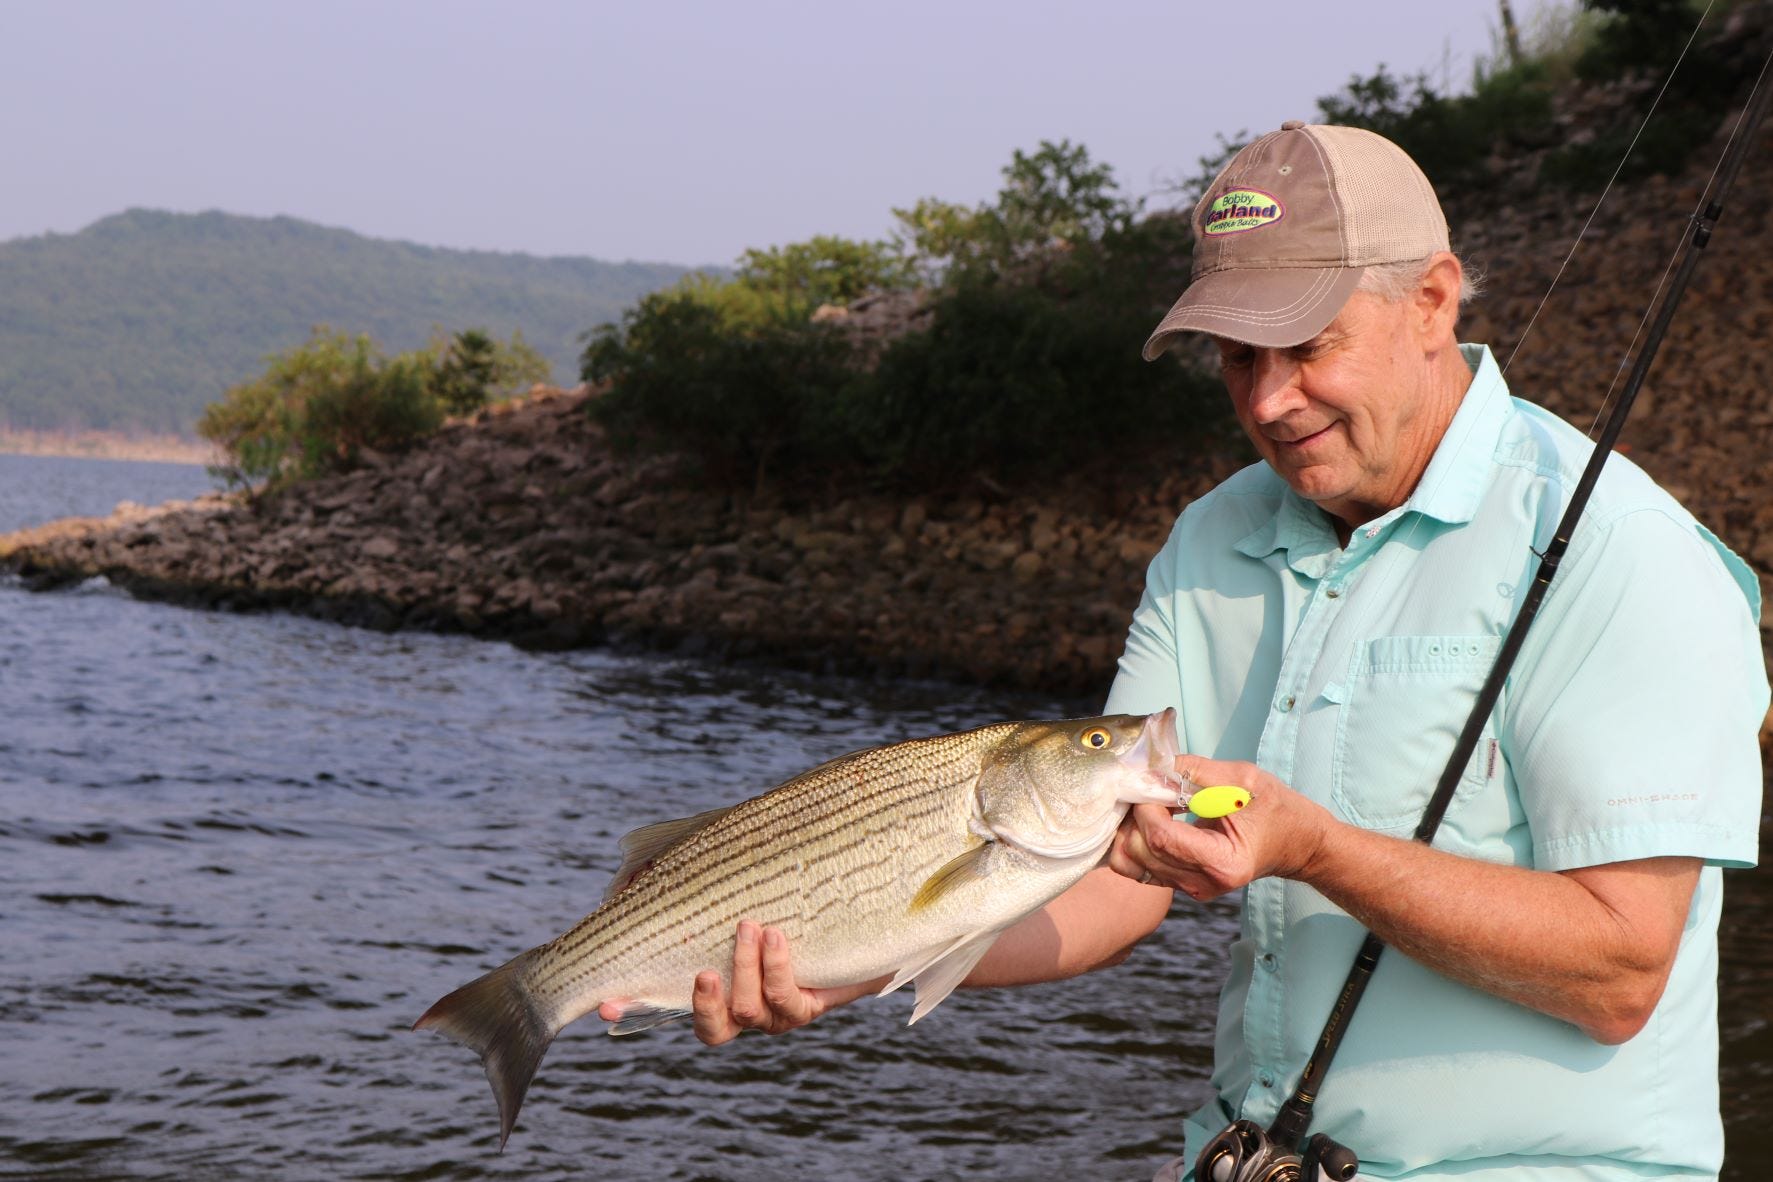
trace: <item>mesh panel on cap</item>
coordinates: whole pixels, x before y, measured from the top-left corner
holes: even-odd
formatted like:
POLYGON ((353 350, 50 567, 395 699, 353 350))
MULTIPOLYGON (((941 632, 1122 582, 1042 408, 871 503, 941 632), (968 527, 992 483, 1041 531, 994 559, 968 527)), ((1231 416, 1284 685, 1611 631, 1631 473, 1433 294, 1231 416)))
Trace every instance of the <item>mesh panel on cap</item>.
POLYGON ((1348 265, 1364 265, 1415 260, 1449 248, 1447 228, 1431 186, 1416 164, 1400 149, 1376 134, 1355 128, 1319 126, 1309 130, 1329 159, 1332 180, 1341 204, 1348 265))

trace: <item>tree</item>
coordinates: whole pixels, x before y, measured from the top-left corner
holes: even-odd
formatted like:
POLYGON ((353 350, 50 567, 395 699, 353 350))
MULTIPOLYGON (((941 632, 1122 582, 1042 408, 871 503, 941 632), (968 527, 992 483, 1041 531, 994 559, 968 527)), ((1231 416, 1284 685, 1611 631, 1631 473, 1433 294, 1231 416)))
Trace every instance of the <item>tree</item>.
POLYGON ((523 338, 521 331, 515 331, 509 343, 501 343, 485 329, 473 328, 460 331, 450 338, 434 339, 430 348, 432 371, 429 384, 446 411, 457 415, 471 414, 494 397, 516 393, 546 379, 551 371, 550 363, 523 338))
POLYGON ((757 292, 777 295, 787 304, 810 311, 824 304, 845 305, 872 291, 904 288, 910 284, 912 274, 889 242, 859 241, 821 234, 805 242, 760 250, 748 248, 739 260, 736 282, 757 292))
POLYGON ((954 282, 982 272, 1005 274, 1031 267, 1038 269, 1061 255, 1126 229, 1137 216, 1138 206, 1119 197, 1111 166, 1092 164, 1085 146, 1043 140, 1033 154, 1016 150, 1002 173, 1005 182, 994 203, 972 209, 926 197, 908 209, 894 209, 899 225, 896 238, 909 266, 932 281, 954 282))

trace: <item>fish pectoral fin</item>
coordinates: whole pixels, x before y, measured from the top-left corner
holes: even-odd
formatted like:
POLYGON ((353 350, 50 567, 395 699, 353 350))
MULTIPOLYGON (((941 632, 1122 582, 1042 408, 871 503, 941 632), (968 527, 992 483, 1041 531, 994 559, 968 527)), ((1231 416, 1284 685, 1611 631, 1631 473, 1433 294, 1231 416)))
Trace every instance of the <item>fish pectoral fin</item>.
POLYGON ((619 1020, 609 1027, 607 1033, 612 1036, 623 1036, 638 1033, 675 1020, 690 1017, 694 1011, 687 1009, 657 1007, 639 1003, 628 1005, 619 1020))
POLYGON ((964 938, 915 976, 916 1002, 907 1026, 915 1023, 934 1009, 961 983, 996 940, 1001 931, 995 930, 980 935, 964 938))
POLYGON ((927 879, 913 898, 907 909, 914 914, 933 905, 948 893, 980 880, 985 876, 984 862, 991 844, 982 842, 946 863, 927 879))
POLYGON ((635 829, 620 839, 619 847, 623 855, 623 861, 606 887, 602 901, 606 902, 627 886, 670 848, 724 816, 735 806, 727 806, 686 817, 658 823, 635 829))

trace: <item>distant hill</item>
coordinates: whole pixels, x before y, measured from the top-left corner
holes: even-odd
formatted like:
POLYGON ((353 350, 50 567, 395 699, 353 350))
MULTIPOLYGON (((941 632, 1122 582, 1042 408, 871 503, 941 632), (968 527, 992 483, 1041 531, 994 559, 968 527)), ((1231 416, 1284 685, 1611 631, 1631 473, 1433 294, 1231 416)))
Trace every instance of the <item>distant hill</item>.
POLYGON ((215 212, 188 214, 132 209, 68 235, 52 234, 0 243, 0 427, 189 433, 202 407, 229 386, 259 372, 265 356, 301 342, 316 323, 369 334, 389 351, 422 346, 435 330, 484 326, 504 338, 517 329, 555 364, 557 382, 575 383, 581 335, 645 294, 678 280, 686 267, 442 249, 377 239, 288 217, 254 218, 215 212))

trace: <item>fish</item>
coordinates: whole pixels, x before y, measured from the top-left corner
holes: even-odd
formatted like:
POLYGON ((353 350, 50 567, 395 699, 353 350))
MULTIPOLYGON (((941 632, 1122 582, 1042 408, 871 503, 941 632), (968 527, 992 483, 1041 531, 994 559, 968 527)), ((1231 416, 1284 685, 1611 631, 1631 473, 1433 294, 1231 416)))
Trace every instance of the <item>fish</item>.
POLYGON ((852 752, 819 765, 739 804, 637 829, 621 840, 622 861, 597 909, 553 940, 529 950, 435 1002, 413 1027, 439 1031, 479 1054, 499 1109, 501 1153, 542 1056, 561 1029, 611 1000, 622 1008, 609 1034, 630 1035, 690 1015, 694 976, 716 970, 729 988, 735 933, 741 918, 781 930, 790 942, 798 984, 809 987, 853 985, 891 975, 881 995, 911 983, 916 993, 909 1025, 926 1016, 963 980, 1002 932, 1056 897, 1101 863, 1126 812, 1136 802, 1183 806, 1185 781, 1177 774, 1175 710, 1153 714, 1001 723, 852 752))

